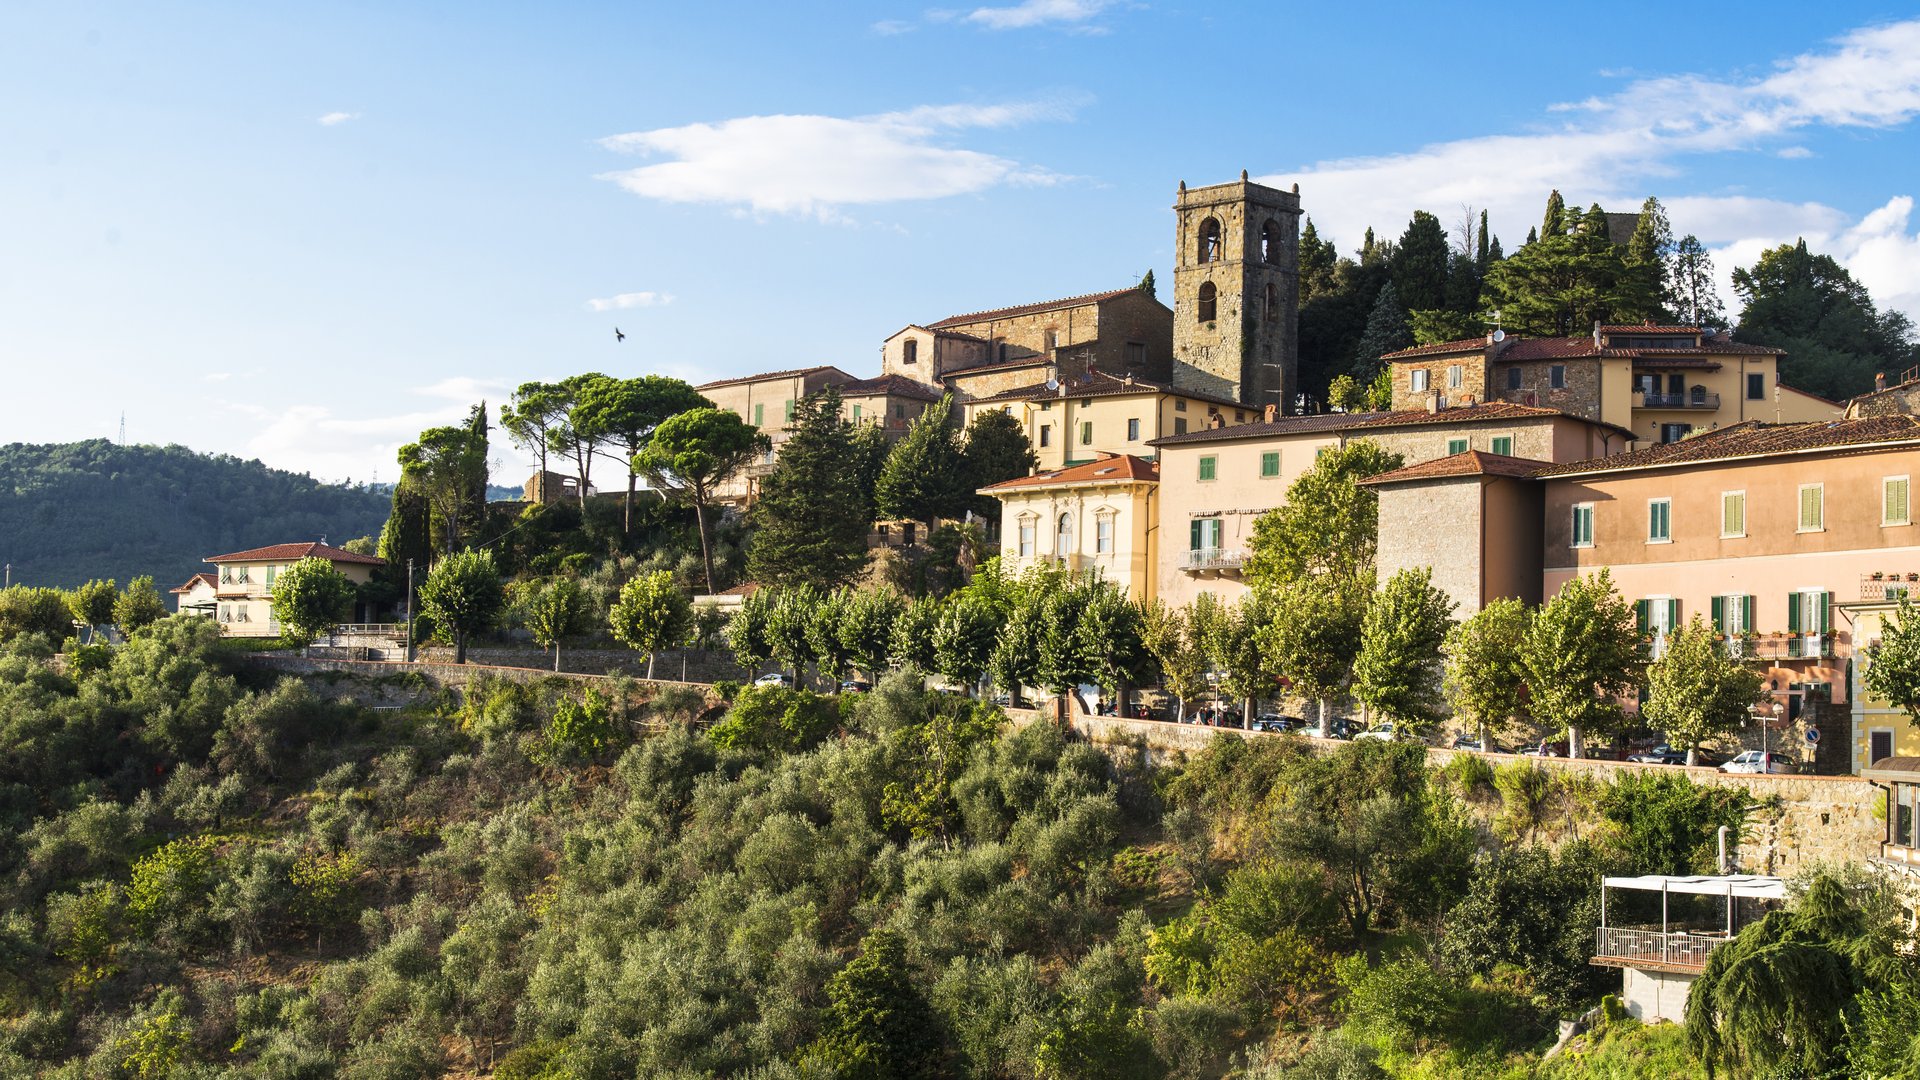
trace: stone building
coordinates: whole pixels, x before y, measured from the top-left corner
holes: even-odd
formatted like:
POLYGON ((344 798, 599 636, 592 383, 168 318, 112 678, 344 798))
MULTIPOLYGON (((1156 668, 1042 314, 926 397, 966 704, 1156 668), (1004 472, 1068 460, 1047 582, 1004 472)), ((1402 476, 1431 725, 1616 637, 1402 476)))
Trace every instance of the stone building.
POLYGON ((1874 390, 1856 397, 1847 403, 1846 416, 1852 418, 1920 413, 1920 369, 1910 369, 1904 373, 1899 383, 1889 386, 1884 373, 1876 373, 1874 390))
POLYGON ((928 324, 909 324, 883 343, 882 372, 949 389, 965 397, 984 397, 1053 376, 1080 379, 1094 369, 1164 382, 1171 374, 1173 345, 1172 313, 1148 291, 1135 287, 953 316, 928 324))
POLYGON ((1176 200, 1176 252, 1172 382, 1177 386, 1260 407, 1270 404, 1288 412, 1297 384, 1298 249, 1300 202, 1297 190, 1285 192, 1250 182, 1244 170, 1239 181, 1189 189, 1182 180, 1176 200))
POLYGON ((1641 443, 1671 442, 1693 433, 1753 420, 1778 423, 1840 418, 1842 406, 1781 383, 1778 371, 1782 350, 1732 341, 1730 337, 1687 326, 1596 324, 1591 334, 1565 338, 1521 338, 1496 335, 1404 349, 1381 358, 1390 364, 1395 410, 1497 401, 1555 408, 1625 428, 1641 443))
POLYGON ((798 402, 829 387, 857 382, 850 374, 829 364, 807 368, 778 371, 710 382, 695 388, 718 408, 730 410, 771 438, 772 447, 759 462, 750 465, 721 486, 716 495, 723 501, 739 503, 751 502, 759 480, 770 472, 781 444, 786 440, 798 402))
POLYGON ((1472 450, 1430 460, 1358 481, 1378 494, 1380 522, 1376 562, 1382 581, 1403 569, 1430 568, 1433 585, 1455 601, 1454 618, 1466 619, 1496 598, 1516 598, 1533 605, 1540 603, 1542 562, 1540 536, 1543 505, 1541 485, 1530 477, 1548 462, 1472 450))
POLYGON ((1019 417, 1043 471, 1087 462, 1102 454, 1125 454, 1156 457, 1151 442, 1164 436, 1244 423, 1260 414, 1251 407, 1200 392, 1179 390, 1168 383, 1113 375, 1095 369, 1084 378, 1066 378, 1052 388, 1043 383, 1027 385, 963 403, 968 425, 981 412, 998 409, 1019 417))
POLYGON ((853 381, 837 386, 842 398, 842 416, 851 423, 879 425, 892 442, 903 437, 913 422, 929 408, 936 406, 943 398, 941 390, 899 375, 884 375, 877 378, 853 381))

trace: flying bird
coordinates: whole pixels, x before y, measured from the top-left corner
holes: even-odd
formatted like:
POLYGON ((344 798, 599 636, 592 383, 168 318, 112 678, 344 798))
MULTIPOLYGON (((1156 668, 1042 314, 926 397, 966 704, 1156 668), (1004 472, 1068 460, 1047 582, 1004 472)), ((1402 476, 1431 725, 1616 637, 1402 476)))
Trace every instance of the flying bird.
POLYGON ((623 342, 626 335, 616 326, 615 330, 616 342, 623 342))

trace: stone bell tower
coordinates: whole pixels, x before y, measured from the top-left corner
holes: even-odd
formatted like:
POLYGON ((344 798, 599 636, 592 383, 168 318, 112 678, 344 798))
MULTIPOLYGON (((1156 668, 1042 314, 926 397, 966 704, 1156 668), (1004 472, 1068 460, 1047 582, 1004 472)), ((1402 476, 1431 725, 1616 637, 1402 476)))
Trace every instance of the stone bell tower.
POLYGON ((1297 184, 1291 193, 1252 183, 1244 170, 1237 182, 1190 189, 1181 181, 1176 201, 1176 264, 1174 288, 1174 384, 1226 397, 1254 406, 1277 405, 1281 414, 1291 411, 1297 386, 1298 249, 1300 206, 1297 184))

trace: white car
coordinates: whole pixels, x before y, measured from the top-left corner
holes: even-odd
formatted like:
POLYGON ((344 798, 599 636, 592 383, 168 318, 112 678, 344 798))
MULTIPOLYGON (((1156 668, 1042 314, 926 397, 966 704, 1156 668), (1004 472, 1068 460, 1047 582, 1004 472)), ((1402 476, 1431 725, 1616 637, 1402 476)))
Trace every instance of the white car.
POLYGON ((1720 771, 1727 773, 1757 774, 1764 773, 1789 773, 1794 771, 1794 764, 1778 753, 1747 750, 1720 766, 1720 771))
POLYGON ((1387 721, 1352 736, 1356 740, 1368 739, 1383 741, 1392 741, 1408 737, 1396 732, 1395 722, 1387 721))
POLYGON ((791 688, 793 685, 793 680, 789 675, 779 672, 773 672, 761 676, 754 680, 753 686, 791 688))

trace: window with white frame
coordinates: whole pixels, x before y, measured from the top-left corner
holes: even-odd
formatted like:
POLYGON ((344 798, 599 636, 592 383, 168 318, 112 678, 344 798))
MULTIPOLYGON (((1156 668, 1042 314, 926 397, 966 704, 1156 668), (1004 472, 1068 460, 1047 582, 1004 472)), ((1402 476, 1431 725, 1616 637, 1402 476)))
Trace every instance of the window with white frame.
POLYGON ((1666 543, 1671 541, 1671 498, 1649 499, 1647 543, 1666 543))
POLYGON ((1882 508, 1882 526, 1902 526, 1911 524, 1909 504, 1909 478, 1905 476, 1883 477, 1882 508))
POLYGON ((1447 372, 1447 384, 1449 388, 1457 389, 1463 387, 1463 365, 1448 365, 1447 372))
POLYGON ((1728 491, 1722 493, 1722 538, 1742 538, 1746 536, 1746 511, 1744 491, 1728 491))
POLYGON ((1037 519, 1031 516, 1024 516, 1017 521, 1017 552, 1020 557, 1030 557, 1034 555, 1035 551, 1037 519))
POLYGON ((1811 532, 1824 531, 1824 487, 1822 483, 1800 484, 1798 491, 1799 505, 1798 532, 1811 532))
POLYGON ((1426 368, 1415 368, 1410 373, 1410 391, 1415 392, 1422 392, 1428 390, 1430 373, 1426 368))
POLYGON ((1072 517, 1070 513, 1061 513, 1057 519, 1055 555, 1063 558, 1073 552, 1073 528, 1072 517))
POLYGON ((1575 548, 1591 548, 1594 544, 1594 505, 1589 502, 1572 506, 1571 527, 1571 546, 1575 548))
POLYGON ((1109 554, 1113 553, 1114 516, 1111 512, 1097 514, 1095 520, 1095 554, 1109 554))

